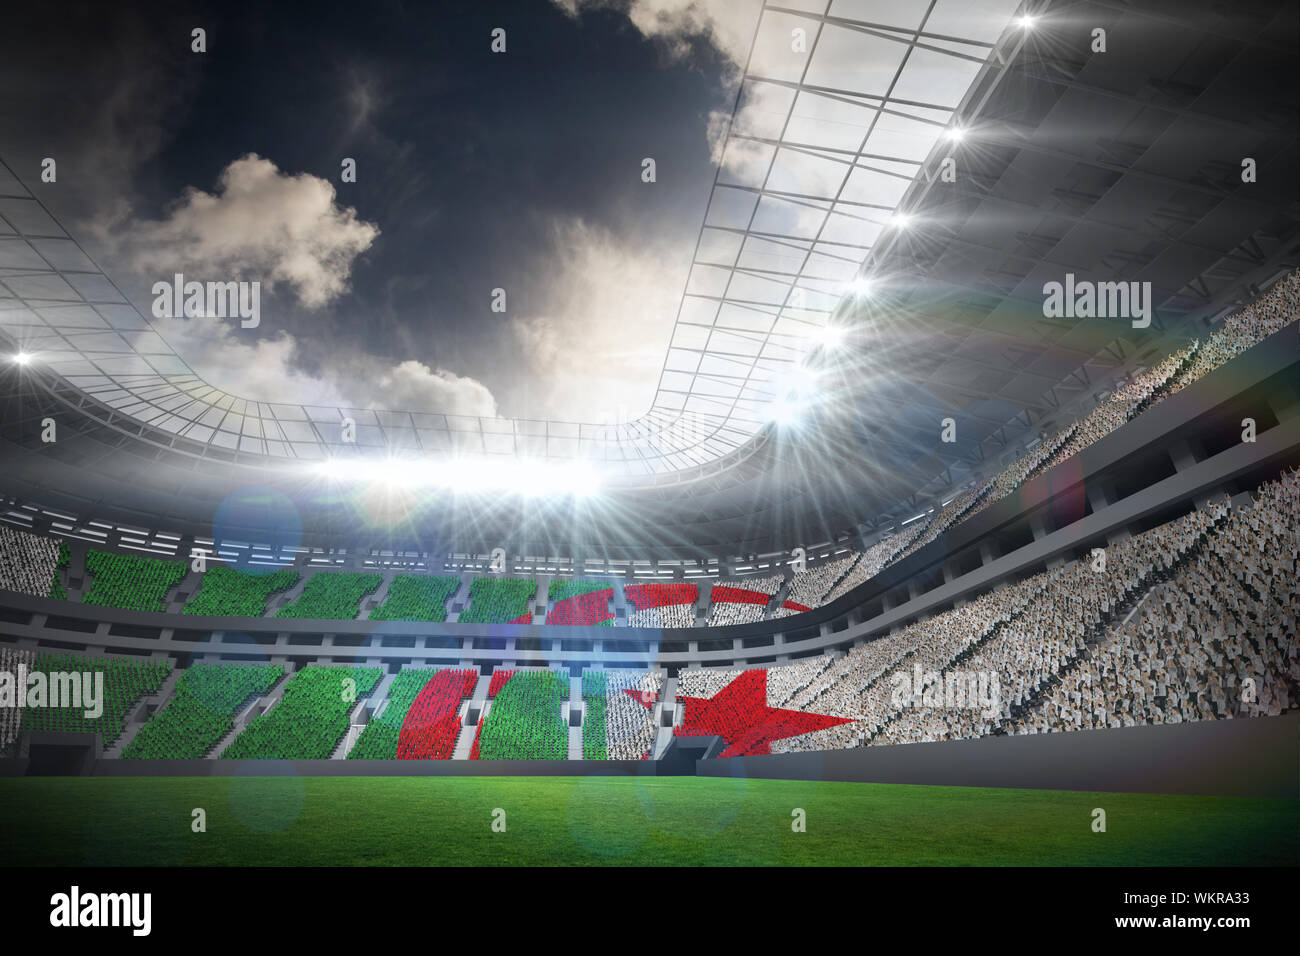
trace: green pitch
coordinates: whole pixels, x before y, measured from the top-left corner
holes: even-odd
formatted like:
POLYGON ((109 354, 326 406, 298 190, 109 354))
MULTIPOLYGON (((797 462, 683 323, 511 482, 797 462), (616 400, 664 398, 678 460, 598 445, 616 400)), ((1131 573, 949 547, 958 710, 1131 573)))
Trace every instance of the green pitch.
POLYGON ((1300 860, 1300 808, 1296 801, 708 778, 598 777, 550 778, 41 778, 0 780, 6 835, 0 842, 0 863, 10 865, 919 865, 1296 865, 1300 860), (192 832, 195 807, 206 811, 206 833, 192 832), (1106 833, 1093 832, 1093 809, 1106 811, 1106 833), (805 832, 793 832, 796 808, 804 812, 805 832))

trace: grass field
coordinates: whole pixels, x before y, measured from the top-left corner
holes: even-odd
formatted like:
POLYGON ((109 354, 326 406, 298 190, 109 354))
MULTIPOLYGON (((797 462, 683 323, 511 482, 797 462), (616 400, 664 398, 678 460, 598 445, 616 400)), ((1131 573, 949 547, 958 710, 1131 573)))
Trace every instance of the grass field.
POLYGON ((33 778, 0 780, 0 805, 3 809, 0 862, 9 865, 974 865, 1296 865, 1300 860, 1300 808, 1295 801, 736 779, 590 777, 506 778, 33 778), (191 832, 192 810, 205 809, 207 833, 191 832), (1106 810, 1106 833, 1092 831, 1093 809, 1106 810), (806 812, 806 832, 792 832, 795 807, 806 812), (493 810, 505 810, 505 832, 493 832, 493 810))

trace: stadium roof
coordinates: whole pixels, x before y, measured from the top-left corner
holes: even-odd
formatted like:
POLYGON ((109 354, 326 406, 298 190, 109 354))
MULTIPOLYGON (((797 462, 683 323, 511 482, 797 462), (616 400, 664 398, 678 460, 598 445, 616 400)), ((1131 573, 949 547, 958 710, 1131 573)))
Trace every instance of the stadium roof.
MULTIPOLYGON (((854 272, 821 273, 835 247, 793 218, 764 231, 753 221, 723 229, 712 210, 717 202, 792 203, 783 184, 747 185, 742 160, 721 163, 681 315, 674 341, 654 407, 644 418, 619 428, 551 423, 464 421, 465 435, 488 454, 575 460, 585 440, 611 457, 629 484, 580 523, 561 517, 526 523, 508 509, 465 518, 454 508, 436 526, 463 547, 512 542, 521 554, 577 554, 574 538, 639 555, 753 554, 890 527, 924 509, 1084 411, 1119 379, 1205 333, 1208 322, 1300 262, 1300 134, 1294 122, 1300 91, 1294 10, 1282 1, 1246 10, 1157 2, 1124 6, 1088 2, 1037 6, 1035 29, 966 36, 985 55, 947 123, 967 133, 954 149, 963 174, 952 184, 934 174, 947 151, 929 147, 894 203, 912 218, 906 230, 884 228, 888 210, 849 206, 860 197, 842 190, 839 200, 810 188, 796 206, 824 227, 844 216, 877 235, 859 241, 865 264, 854 272), (1047 319, 1042 310, 1042 285, 1070 272, 1087 279, 1150 281, 1155 309, 1150 329, 1099 318, 1047 319), (801 429, 764 425, 758 409, 790 381, 778 371, 804 363, 821 374, 823 394, 801 429), (841 297, 830 315, 807 308, 854 275, 871 276, 873 295, 841 297), (845 327, 847 347, 829 353, 803 332, 832 322, 845 327), (739 293, 758 280, 778 283, 779 305, 739 293), (1110 53, 1090 55, 1090 30, 1108 29, 1110 53), (1259 161, 1258 182, 1241 182, 1241 157, 1259 161), (939 442, 938 421, 956 420, 958 441, 939 442), (670 442, 701 421, 704 434, 675 448, 670 442), (805 309, 796 316, 787 303, 802 289, 805 309), (758 327, 723 329, 744 314, 758 327)), ((14 491, 66 490, 69 509, 120 504, 131 521, 152 510, 201 521, 234 485, 260 481, 266 462, 335 454, 319 427, 334 428, 346 409, 294 410, 226 397, 186 370, 164 372, 165 347, 24 187, 0 183, 1 250, 0 332, 25 349, 67 360, 69 377, 50 386, 38 361, 25 376, 5 376, 7 464, 14 491), (55 405, 81 411, 77 434, 43 446, 37 425, 55 405), (300 456, 286 428, 307 436, 300 456)), ((796 153, 801 176, 839 160, 847 182, 904 160, 835 153, 843 116, 805 111, 860 109, 890 123, 922 101, 863 85, 855 98, 824 76, 765 77, 751 58, 726 149, 760 136, 768 88, 791 93, 779 145, 768 143, 756 162, 796 153)), ((449 446, 462 422, 402 413, 361 412, 374 420, 358 430, 359 449, 378 455, 438 436, 449 446)), ((838 2, 829 18, 767 7, 763 22, 808 24, 809 60, 859 36, 884 43, 880 19, 844 24, 838 2)), ((955 42, 911 29, 913 53, 955 42)))
POLYGON ((890 216, 960 109, 976 78, 1011 57, 1022 38, 1014 32, 996 45, 1019 0, 830 3, 825 0, 792 0, 762 7, 674 330, 653 403, 644 415, 628 422, 606 424, 446 415, 438 412, 329 407, 247 400, 204 380, 162 338, 40 202, 7 167, 0 167, 0 327, 24 351, 95 403, 111 409, 110 420, 137 422, 184 454, 254 462, 405 458, 588 462, 606 478, 631 484, 736 457, 763 430, 797 370, 824 340, 831 316, 871 248, 890 230, 890 216), (343 442, 343 420, 355 422, 355 442, 343 442))

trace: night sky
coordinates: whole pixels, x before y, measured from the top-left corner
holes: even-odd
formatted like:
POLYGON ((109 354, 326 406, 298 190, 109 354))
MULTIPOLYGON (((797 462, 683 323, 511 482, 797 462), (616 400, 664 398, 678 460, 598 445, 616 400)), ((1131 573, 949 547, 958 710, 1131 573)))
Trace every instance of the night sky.
MULTIPOLYGON (((213 383, 250 397, 602 421, 621 403, 643 410, 653 393, 711 184, 709 116, 729 114, 735 101, 738 46, 705 21, 662 19, 645 33, 619 4, 591 3, 578 12, 535 0, 527 3, 478 2, 451 14, 440 4, 82 4, 11 11, 0 49, 0 155, 147 314, 150 283, 179 270, 196 279, 261 279, 263 322, 256 331, 228 325, 160 329, 171 344, 213 383), (49 155, 58 161, 58 184, 39 183, 40 161, 49 155), (190 51, 192 28, 207 30, 207 53, 190 51), (508 312, 491 312, 491 290, 506 288, 508 312), (357 160, 357 183, 340 182, 340 162, 357 160), (641 182, 641 159, 656 159, 657 183, 641 182), (507 53, 491 53, 491 30, 505 28, 507 53), (314 269, 334 284, 313 284, 314 269)), ((750 5, 731 4, 729 30, 742 37, 750 5)))

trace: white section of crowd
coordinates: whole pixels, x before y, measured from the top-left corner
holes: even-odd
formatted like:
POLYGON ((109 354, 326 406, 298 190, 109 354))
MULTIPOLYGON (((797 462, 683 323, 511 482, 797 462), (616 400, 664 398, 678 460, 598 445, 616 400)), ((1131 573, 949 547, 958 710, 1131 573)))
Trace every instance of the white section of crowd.
POLYGON ((692 603, 673 605, 632 611, 627 618, 627 627, 666 628, 691 628, 695 626, 695 618, 696 604, 692 603))
POLYGON ((1158 585, 1137 614, 1089 651, 1035 707, 1012 723, 1012 733, 1029 733, 1277 715, 1297 706, 1296 690, 1300 687, 1300 646, 1296 640, 1300 611, 1297 554, 1300 549, 1300 473, 1293 472, 1261 488, 1252 507, 1236 509, 1195 558, 1168 581, 1158 585))
POLYGON ((6 673, 12 676, 15 698, 15 706, 0 707, 0 749, 5 748, 16 739, 21 723, 24 695, 17 682, 19 667, 24 667, 29 672, 34 665, 35 653, 31 650, 9 647, 0 647, 0 673, 6 673))
POLYGON ((48 596, 59 557, 59 543, 53 539, 19 530, 0 524, 0 589, 40 597, 48 596))
MULTIPOLYGON (((846 557, 822 562, 807 570, 794 573, 791 577, 785 600, 811 608, 817 607, 824 603, 824 599, 841 577, 845 574, 858 558, 857 553, 846 557)), ((772 613, 771 618, 783 618, 800 612, 782 607, 777 609, 772 613)))
POLYGON ((710 607, 708 626, 721 626, 760 621, 764 619, 767 609, 767 604, 753 604, 733 602, 717 602, 716 589, 729 587, 760 592, 767 595, 769 599, 778 592, 784 579, 782 575, 773 575, 768 577, 740 579, 719 579, 712 584, 715 595, 710 607))
POLYGON ((606 689, 606 738, 607 758, 613 760, 638 760, 651 753, 656 734, 652 708, 648 708, 628 694, 628 689, 657 700, 663 683, 662 675, 656 672, 620 670, 605 671, 606 689))

